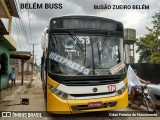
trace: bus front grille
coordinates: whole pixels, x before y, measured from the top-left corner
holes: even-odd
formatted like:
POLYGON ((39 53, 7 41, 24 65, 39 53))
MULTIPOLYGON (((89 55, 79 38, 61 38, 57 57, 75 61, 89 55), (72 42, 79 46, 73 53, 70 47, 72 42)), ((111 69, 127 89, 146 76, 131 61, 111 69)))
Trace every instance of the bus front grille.
POLYGON ((112 79, 108 80, 66 80, 62 81, 62 85, 63 84, 67 86, 92 86, 101 85, 114 84, 118 83, 122 80, 120 79, 112 79))
POLYGON ((113 94, 115 92, 104 92, 102 93, 97 93, 85 94, 70 94, 71 96, 76 97, 84 97, 95 96, 104 95, 113 94))
POLYGON ((103 103, 102 106, 90 108, 90 107, 87 106, 89 105, 83 105, 71 106, 72 110, 75 111, 80 110, 84 110, 97 109, 105 108, 110 107, 115 107, 117 103, 118 102, 110 102, 108 103, 103 103))

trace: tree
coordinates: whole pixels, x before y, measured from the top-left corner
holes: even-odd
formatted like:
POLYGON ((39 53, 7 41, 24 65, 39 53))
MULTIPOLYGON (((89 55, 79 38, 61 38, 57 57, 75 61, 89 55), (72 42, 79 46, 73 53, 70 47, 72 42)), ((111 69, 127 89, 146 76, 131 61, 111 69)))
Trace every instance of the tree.
POLYGON ((146 27, 147 31, 148 29, 148 34, 146 34, 142 37, 138 38, 136 44, 138 46, 138 50, 137 48, 136 52, 139 52, 140 57, 138 62, 140 62, 155 63, 160 64, 160 9, 159 12, 155 13, 155 14, 153 17, 152 15, 153 21, 152 20, 153 28, 150 28, 146 27))

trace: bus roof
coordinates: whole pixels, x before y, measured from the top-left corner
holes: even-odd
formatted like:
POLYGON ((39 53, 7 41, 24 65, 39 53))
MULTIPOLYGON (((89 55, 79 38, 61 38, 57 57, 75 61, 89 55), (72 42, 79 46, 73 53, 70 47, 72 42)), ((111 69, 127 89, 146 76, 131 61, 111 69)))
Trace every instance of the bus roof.
POLYGON ((94 20, 100 20, 104 21, 113 22, 121 23, 121 22, 111 19, 103 17, 94 16, 84 15, 68 15, 70 16, 65 16, 55 17, 51 18, 50 21, 54 19, 81 19, 94 20))
POLYGON ((50 21, 49 26, 49 30, 56 32, 62 32, 66 31, 67 32, 71 30, 74 30, 74 32, 89 32, 90 30, 90 33, 94 34, 93 31, 97 32, 120 32, 118 33, 123 34, 123 24, 120 22, 110 19, 101 17, 93 16, 80 16, 73 15, 75 16, 64 16, 51 18, 50 21))

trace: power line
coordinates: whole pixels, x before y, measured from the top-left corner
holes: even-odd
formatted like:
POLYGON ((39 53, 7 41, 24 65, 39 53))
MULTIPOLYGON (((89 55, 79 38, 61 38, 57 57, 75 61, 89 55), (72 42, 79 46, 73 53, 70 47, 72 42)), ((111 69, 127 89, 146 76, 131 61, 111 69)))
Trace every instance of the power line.
POLYGON ((26 30, 26 29, 25 25, 23 21, 24 21, 23 18, 22 12, 20 8, 19 9, 18 5, 19 2, 20 4, 19 0, 18 1, 18 2, 17 4, 17 1, 15 0, 16 5, 17 9, 17 10, 19 13, 20 17, 19 21, 22 29, 22 31, 24 35, 26 44, 27 44, 28 50, 30 50, 30 47, 28 41, 27 42, 28 36, 26 30))
MULTIPOLYGON (((21 21, 23 21, 24 21, 22 12, 20 8, 19 9, 21 16, 21 21)), ((25 33, 26 39, 28 39, 28 38, 27 34, 26 29, 24 29, 25 33)), ((23 26, 23 28, 26 28, 25 26, 27 26, 22 22, 23 26)), ((19 0, 18 1, 19 5, 20 4, 19 0)), ((27 40, 28 45, 29 45, 28 41, 27 40)))
POLYGON ((19 22, 17 25, 19 30, 19 36, 22 47, 21 51, 25 51, 23 50, 27 49, 27 45, 23 44, 27 41, 24 41, 23 35, 21 31, 23 30, 21 30, 22 28, 20 24, 19 25, 20 22, 20 20, 18 20, 19 22))
POLYGON ((38 45, 36 44, 31 44, 29 45, 33 45, 33 60, 32 69, 32 73, 34 70, 34 45, 38 45))
POLYGON ((17 22, 15 18, 15 20, 16 27, 18 38, 18 44, 19 42, 20 51, 22 51, 19 38, 19 33, 17 25, 17 22))
MULTIPOLYGON (((19 24, 20 23, 20 20, 19 20, 19 23, 17 23, 18 22, 18 20, 15 23, 16 24, 16 27, 18 32, 18 41, 21 46, 21 51, 23 51, 23 48, 27 48, 27 46, 23 44, 23 43, 26 43, 24 42, 23 36, 20 31, 23 31, 21 30, 22 27, 20 26, 20 24, 19 24), (22 43, 22 44, 21 43, 22 43)), ((15 19, 16 20, 16 19, 15 19)))
MULTIPOLYGON (((29 24, 30 34, 31 40, 32 42, 32 38, 31 29, 30 21, 29 12, 29 8, 28 11, 28 16, 29 24)), ((27 0, 27 4, 28 2, 28 0, 27 0)))
POLYGON ((33 46, 33 64, 34 62, 34 46, 39 44, 29 44, 33 46))

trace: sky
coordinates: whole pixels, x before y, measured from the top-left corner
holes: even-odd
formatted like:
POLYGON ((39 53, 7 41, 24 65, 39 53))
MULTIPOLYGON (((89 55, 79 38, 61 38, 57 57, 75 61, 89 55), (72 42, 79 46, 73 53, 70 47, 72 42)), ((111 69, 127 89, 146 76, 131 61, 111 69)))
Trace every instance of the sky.
MULTIPOLYGON (((17 5, 19 14, 21 18, 21 19, 14 18, 13 21, 12 34, 15 39, 16 39, 17 43, 17 51, 32 51, 32 46, 28 44, 38 44, 36 45, 35 46, 35 54, 37 59, 36 61, 39 65, 40 63, 42 54, 41 43, 41 36, 45 28, 49 23, 49 19, 53 17, 56 17, 66 15, 91 15, 109 18, 118 21, 122 22, 124 26, 124 28, 132 28, 136 30, 136 37, 138 38, 143 35, 147 33, 146 26, 148 27, 152 27, 151 20, 152 22, 152 17, 159 9, 160 11, 160 4, 159 0, 15 0, 17 5), (32 8, 34 2, 45 5, 47 3, 62 3, 62 9, 44 9, 46 8, 40 9, 20 9, 20 6, 22 2, 24 4, 29 2, 32 8), (94 10, 94 5, 106 5, 104 4, 113 6, 114 5, 145 5, 149 5, 149 9, 117 9, 108 9, 94 10)), ((138 54, 136 54, 136 62, 138 59, 138 54)))

